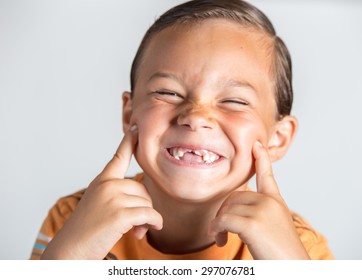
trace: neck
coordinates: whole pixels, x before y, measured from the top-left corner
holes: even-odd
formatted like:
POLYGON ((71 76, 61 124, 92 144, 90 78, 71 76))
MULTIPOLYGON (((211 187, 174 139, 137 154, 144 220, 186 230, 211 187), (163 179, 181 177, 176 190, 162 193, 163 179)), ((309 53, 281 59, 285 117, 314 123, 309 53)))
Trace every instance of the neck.
POLYGON ((158 211, 163 217, 163 229, 159 231, 153 230, 149 230, 147 237, 150 244, 155 248, 163 253, 176 254, 192 253, 208 247, 214 243, 214 239, 208 235, 208 231, 210 223, 215 217, 218 210, 224 198, 214 200, 205 202, 193 202, 178 200, 172 197, 153 184, 149 179, 145 178, 145 184, 152 198, 154 209, 158 211))
POLYGON ((159 231, 153 230, 149 230, 148 239, 151 245, 158 250, 164 253, 170 253, 177 254, 190 253, 201 250, 208 247, 214 243, 214 239, 208 235, 208 231, 209 225, 213 218, 215 217, 216 213, 211 215, 203 209, 196 207, 192 209, 182 210, 186 206, 178 204, 178 207, 170 207, 164 204, 160 205, 155 204, 155 208, 163 217, 163 229, 159 231), (167 215, 167 213, 172 213, 172 215, 167 215))

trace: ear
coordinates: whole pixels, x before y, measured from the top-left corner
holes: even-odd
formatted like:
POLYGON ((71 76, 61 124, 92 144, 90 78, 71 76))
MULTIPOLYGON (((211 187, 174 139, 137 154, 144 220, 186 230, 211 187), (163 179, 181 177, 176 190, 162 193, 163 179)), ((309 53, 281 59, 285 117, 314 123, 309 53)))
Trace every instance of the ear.
POLYGON ((281 158, 287 153, 297 131, 298 126, 298 122, 296 118, 288 115, 284 117, 276 123, 271 136, 269 140, 268 146, 268 150, 271 161, 274 162, 281 158))
POLYGON ((122 96, 123 105, 122 118, 123 128, 123 132, 129 131, 128 130, 129 128, 131 124, 130 124, 132 113, 132 101, 131 92, 129 92, 125 91, 122 96))

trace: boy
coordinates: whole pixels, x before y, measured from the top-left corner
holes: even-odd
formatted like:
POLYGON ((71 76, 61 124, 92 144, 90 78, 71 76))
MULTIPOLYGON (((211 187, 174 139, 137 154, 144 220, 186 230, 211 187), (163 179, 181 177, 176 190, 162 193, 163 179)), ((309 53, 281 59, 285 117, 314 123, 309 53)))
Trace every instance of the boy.
POLYGON ((292 102, 291 63, 288 51, 264 14, 251 5, 239 0, 195 0, 174 7, 159 18, 147 32, 138 50, 131 69, 131 92, 123 93, 123 127, 125 135, 113 158, 85 191, 60 199, 51 210, 43 225, 34 248, 32 258, 53 259, 308 259, 328 259, 333 257, 325 240, 297 215, 289 211, 280 194, 272 173, 271 163, 283 157, 291 144, 297 128, 297 120, 290 114, 292 102), (133 154, 144 172, 131 180, 124 177, 133 154), (256 173, 257 191, 251 191, 246 183, 256 173))

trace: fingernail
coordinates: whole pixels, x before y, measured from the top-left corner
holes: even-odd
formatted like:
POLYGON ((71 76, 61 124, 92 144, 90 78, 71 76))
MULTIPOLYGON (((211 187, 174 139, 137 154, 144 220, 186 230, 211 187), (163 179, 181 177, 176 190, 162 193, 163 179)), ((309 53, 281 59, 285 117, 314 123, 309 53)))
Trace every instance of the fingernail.
POLYGON ((256 141, 256 145, 259 147, 263 147, 262 143, 260 141, 256 141))
POLYGON ((129 129, 130 132, 132 132, 136 131, 138 127, 137 126, 135 123, 134 125, 132 125, 129 129))

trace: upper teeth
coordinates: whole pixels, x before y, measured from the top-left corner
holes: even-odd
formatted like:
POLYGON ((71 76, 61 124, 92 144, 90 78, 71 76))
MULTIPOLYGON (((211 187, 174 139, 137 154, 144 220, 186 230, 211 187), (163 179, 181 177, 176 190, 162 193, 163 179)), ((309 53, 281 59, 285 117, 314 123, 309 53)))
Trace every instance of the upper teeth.
POLYGON ((200 150, 195 150, 178 147, 174 147, 176 148, 170 148, 169 150, 171 155, 177 159, 178 160, 183 157, 185 153, 193 153, 196 155, 200 156, 205 163, 211 163, 219 159, 221 157, 220 156, 210 151, 204 149, 200 150))

